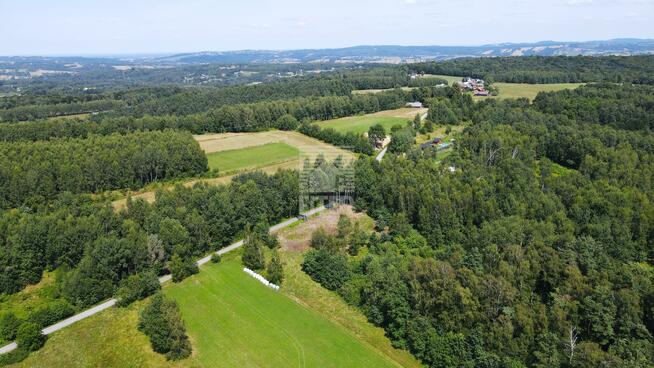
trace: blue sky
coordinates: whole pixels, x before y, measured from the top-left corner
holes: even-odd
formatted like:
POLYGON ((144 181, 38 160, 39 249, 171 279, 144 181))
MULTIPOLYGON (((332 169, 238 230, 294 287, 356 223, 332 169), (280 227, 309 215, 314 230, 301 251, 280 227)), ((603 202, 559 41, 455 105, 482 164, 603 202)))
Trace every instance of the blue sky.
POLYGON ((512 42, 597 40, 624 37, 654 38, 654 0, 357 0, 242 0, 238 1, 176 0, 0 0, 0 55, 91 55, 180 52, 210 50, 322 48, 372 44, 427 45, 477 45, 489 43, 512 42))

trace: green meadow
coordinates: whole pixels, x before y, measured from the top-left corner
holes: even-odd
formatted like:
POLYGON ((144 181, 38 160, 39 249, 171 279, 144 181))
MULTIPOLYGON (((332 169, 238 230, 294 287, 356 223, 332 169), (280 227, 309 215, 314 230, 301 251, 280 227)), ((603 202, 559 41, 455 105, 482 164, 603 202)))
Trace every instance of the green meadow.
POLYGON ((258 168, 295 159, 298 159, 300 153, 298 149, 289 145, 282 143, 270 143, 264 145, 224 151, 214 152, 207 155, 210 170, 218 169, 222 173, 234 172, 246 169, 258 168))
POLYGON ((575 89, 583 84, 577 83, 542 84, 504 83, 495 83, 492 85, 499 89, 499 93, 497 96, 489 97, 474 97, 475 100, 482 100, 486 98, 498 98, 502 99, 515 98, 528 98, 529 100, 533 100, 539 92, 547 92, 558 91, 566 89, 575 89))
POLYGON ((404 126, 408 120, 407 118, 384 116, 363 115, 361 116, 355 116, 323 121, 316 124, 322 128, 332 128, 341 133, 351 132, 356 134, 360 134, 367 132, 370 127, 377 124, 381 124, 388 133, 393 125, 400 125, 404 126))

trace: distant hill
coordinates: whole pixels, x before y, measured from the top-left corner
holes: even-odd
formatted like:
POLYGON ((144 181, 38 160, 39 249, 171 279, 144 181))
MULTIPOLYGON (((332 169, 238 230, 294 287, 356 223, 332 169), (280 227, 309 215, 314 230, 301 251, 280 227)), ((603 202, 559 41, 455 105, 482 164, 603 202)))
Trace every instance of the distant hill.
POLYGON ((511 43, 493 44, 478 46, 398 46, 392 45, 370 46, 360 46, 332 49, 276 50, 243 50, 239 51, 186 53, 156 58, 156 62, 189 64, 206 63, 311 63, 325 62, 348 63, 396 63, 451 59, 461 57, 524 56, 537 55, 541 56, 578 55, 630 55, 654 53, 654 39, 614 39, 605 41, 567 42, 546 41, 535 43, 511 43))

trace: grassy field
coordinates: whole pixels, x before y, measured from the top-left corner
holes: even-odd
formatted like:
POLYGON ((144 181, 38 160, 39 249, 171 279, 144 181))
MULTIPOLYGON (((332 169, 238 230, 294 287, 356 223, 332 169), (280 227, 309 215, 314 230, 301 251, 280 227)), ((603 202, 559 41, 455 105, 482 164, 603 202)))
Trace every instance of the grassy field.
POLYGON ((462 77, 458 76, 439 75, 427 74, 426 73, 425 77, 435 77, 440 78, 446 80, 448 85, 450 85, 455 82, 458 82, 462 81, 462 77))
POLYGON ((524 97, 533 100, 539 92, 559 91, 565 89, 574 89, 582 85, 578 83, 545 84, 530 84, 508 83, 494 83, 493 85, 499 89, 499 93, 498 96, 483 97, 472 97, 476 100, 482 100, 488 98, 498 98, 502 99, 511 98, 517 98, 524 97))
POLYGON ((365 116, 357 116, 325 121, 318 123, 321 128, 332 128, 341 133, 350 132, 360 134, 367 132, 370 127, 377 124, 381 124, 385 128, 387 132, 390 131, 391 127, 395 125, 405 125, 407 120, 408 119, 393 117, 384 117, 363 115, 365 116))
POLYGON ((372 347, 360 342, 344 328, 328 321, 319 314, 264 286, 243 272, 240 262, 231 259, 217 266, 212 265, 199 275, 165 291, 178 301, 196 351, 196 359, 201 366, 209 367, 390 367, 395 365, 372 347))
POLYGON ((368 131, 370 127, 376 124, 382 124, 388 133, 393 125, 405 125, 407 121, 412 120, 416 114, 423 114, 427 112, 427 109, 402 108, 400 109, 383 111, 371 114, 341 118, 337 119, 322 121, 316 124, 322 128, 332 128, 341 133, 350 132, 361 134, 368 131))
POLYGON ((214 152, 207 155, 209 167, 210 170, 218 169, 221 173, 233 172, 248 169, 258 168, 291 160, 297 160, 300 153, 298 149, 283 143, 270 143, 264 145, 233 150, 214 152))
MULTIPOLYGON (((124 309, 112 308, 52 335, 42 349, 32 354, 16 367, 295 367, 385 367, 420 366, 407 353, 393 349, 383 334, 377 335, 390 351, 381 350, 374 344, 358 338, 358 332, 351 330, 353 326, 335 323, 324 315, 324 310, 316 311, 282 293, 271 290, 243 272, 238 253, 224 257, 222 264, 205 266, 200 273, 178 284, 171 284, 164 288, 164 292, 178 301, 194 350, 192 357, 177 363, 166 362, 164 357, 151 351, 147 338, 137 330, 138 312, 146 302, 141 302, 124 309)), ((319 285, 305 279, 314 285, 302 286, 303 290, 322 290, 319 285)), ((331 313, 338 312, 339 304, 334 304, 331 313)), ((358 314, 359 323, 368 324, 362 316, 358 314)), ((343 305, 345 315, 352 313, 343 305)))

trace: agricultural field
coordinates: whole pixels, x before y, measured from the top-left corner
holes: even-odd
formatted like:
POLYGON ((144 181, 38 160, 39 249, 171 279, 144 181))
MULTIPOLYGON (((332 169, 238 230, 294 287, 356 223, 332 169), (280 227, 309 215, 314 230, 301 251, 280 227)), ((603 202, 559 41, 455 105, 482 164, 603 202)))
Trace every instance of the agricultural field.
POLYGON ((299 155, 299 150, 284 143, 270 143, 264 145, 246 148, 231 150, 214 152, 207 155, 209 168, 211 170, 217 170, 221 173, 237 172, 246 169, 255 169, 261 167, 297 159, 299 155))
POLYGON ((481 100, 489 98, 498 98, 502 99, 515 98, 528 98, 529 100, 533 100, 539 92, 547 92, 558 91, 566 89, 574 89, 582 85, 581 83, 570 83, 548 84, 534 84, 512 83, 496 83, 492 84, 499 89, 499 94, 496 96, 482 97, 472 97, 476 100, 481 100))
POLYGON ((411 108, 402 108, 400 109, 383 111, 365 115, 346 117, 337 119, 322 121, 316 124, 322 128, 332 128, 341 133, 350 132, 360 134, 367 132, 370 127, 377 124, 381 124, 389 132, 391 127, 398 124, 404 126, 406 122, 413 119, 417 113, 421 115, 427 112, 426 108, 419 109, 411 108))
MULTIPOLYGON (((223 153, 227 156, 217 155, 217 162, 227 163, 232 169, 227 170, 219 168, 219 177, 189 179, 178 184, 189 187, 201 182, 213 185, 228 184, 236 174, 248 171, 256 170, 272 174, 279 170, 288 170, 297 169, 302 161, 306 158, 313 160, 321 153, 327 160, 332 160, 339 156, 344 157, 347 161, 356 159, 356 155, 350 151, 345 150, 309 137, 297 132, 285 131, 267 131, 251 133, 231 133, 196 135, 195 139, 208 156, 210 168, 211 168, 213 154, 223 153), (285 159, 271 160, 267 157, 255 154, 261 152, 271 150, 277 155, 286 157, 285 159), (291 148, 297 151, 294 158, 284 153, 290 153, 291 148), (255 153, 250 153, 253 148, 255 153), (272 144, 272 147, 264 147, 272 144)), ((176 183, 160 184, 156 183, 139 191, 130 193, 133 199, 141 198, 151 203, 155 198, 156 189, 172 188, 176 183)), ((125 197, 113 200, 112 205, 115 210, 119 210, 125 207, 127 201, 125 197)))

